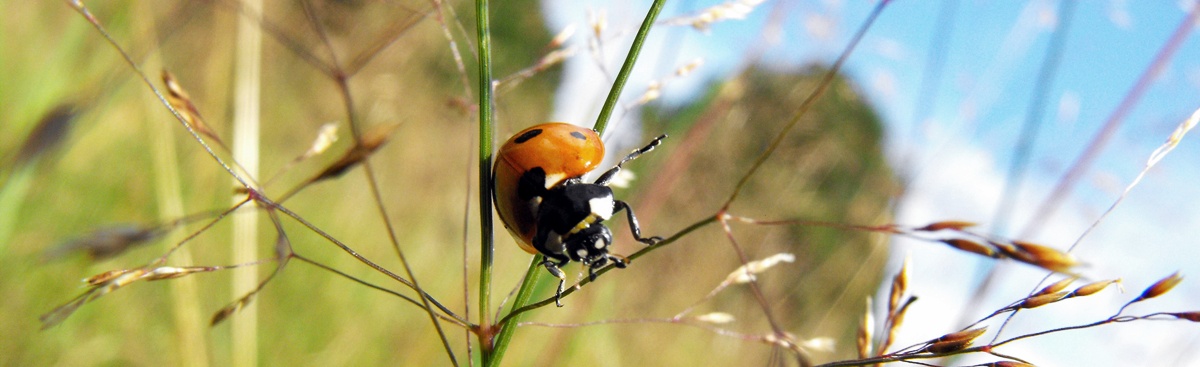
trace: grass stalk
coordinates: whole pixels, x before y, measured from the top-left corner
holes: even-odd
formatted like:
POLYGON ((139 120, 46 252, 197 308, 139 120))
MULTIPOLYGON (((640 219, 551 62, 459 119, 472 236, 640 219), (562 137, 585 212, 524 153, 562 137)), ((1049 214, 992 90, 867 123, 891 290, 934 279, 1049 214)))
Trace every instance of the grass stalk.
MULTIPOLYGON (((177 282, 172 282, 170 288, 177 343, 180 353, 179 359, 181 366, 209 366, 206 341, 203 337, 205 331, 203 319, 200 314, 198 292, 195 278, 184 278, 177 282)), ((159 210, 159 221, 166 222, 185 215, 180 186, 179 164, 176 158, 176 147, 173 135, 174 126, 158 120, 147 120, 148 127, 155 138, 153 140, 156 200, 159 210)), ((183 263, 193 263, 191 252, 186 248, 180 248, 175 251, 176 258, 183 263)), ((165 243, 171 246, 184 240, 184 236, 179 231, 173 231, 165 237, 165 243)))
POLYGON ((1172 34, 1157 52, 1151 62, 1143 72, 1102 126, 1089 141, 1087 147, 1073 162, 1070 167, 1057 182, 1051 192, 1039 205, 1020 233, 1019 238, 1031 238, 1036 236, 1059 208, 1064 200, 1070 195, 1083 176, 1091 167, 1116 132, 1125 123, 1125 118, 1140 101, 1150 87, 1166 70, 1178 50, 1191 34, 1196 22, 1200 19, 1200 5, 1192 9, 1181 21, 1172 34))
POLYGON ((622 66, 601 110, 593 129, 602 135, 618 102, 622 91, 635 65, 645 40, 659 13, 665 5, 666 0, 655 0, 648 11, 645 18, 636 35, 622 66))
POLYGON ((482 361, 486 365, 491 365, 493 355, 492 332, 488 318, 490 311, 490 299, 494 254, 491 185, 494 134, 493 107, 494 89, 491 63, 489 17, 489 2, 485 0, 476 0, 476 15, 479 89, 478 93, 479 127, 479 196, 481 241, 479 299, 479 322, 482 331, 480 335, 482 361))
MULTIPOLYGON (((245 17, 239 17, 236 48, 233 153, 234 161, 239 163, 250 178, 257 177, 259 169, 259 154, 262 36, 262 32, 257 23, 245 17)), ((231 322, 232 366, 256 366, 258 357, 257 340, 257 306, 249 303, 231 322)), ((232 251, 234 264, 254 261, 257 257, 257 212, 250 210, 234 213, 232 251)), ((234 273, 231 290, 235 298, 255 289, 258 277, 258 267, 248 267, 234 273)), ((253 12, 261 14, 263 6, 262 0, 247 0, 242 4, 253 12)), ((243 200, 235 196, 234 201, 243 200)))
MULTIPOLYGON (((153 138, 153 158, 156 198, 159 210, 159 220, 164 223, 185 216, 180 186, 181 182, 174 135, 175 126, 156 119, 147 119, 147 126, 153 138)), ((181 366, 205 366, 210 365, 207 354, 208 346, 204 336, 206 331, 204 319, 201 315, 196 279, 191 277, 185 277, 171 283, 170 290, 178 345, 180 353, 179 360, 181 366)), ((188 265, 193 263, 191 252, 187 247, 180 247, 174 251, 175 260, 188 265)), ((184 241, 184 234, 179 231, 171 231, 164 241, 169 247, 184 241)))
MULTIPOLYGON (((152 155, 153 177, 159 221, 165 223, 184 217, 186 213, 183 203, 177 148, 174 135, 176 126, 163 120, 151 118, 146 120, 147 133, 152 136, 150 149, 156 153, 152 155)), ((198 286, 196 278, 185 277, 176 282, 172 282, 169 288, 174 326, 175 338, 179 354, 176 358, 180 366, 191 367, 210 366, 208 355, 209 346, 205 337, 206 325, 200 306, 198 286)), ((172 230, 163 239, 169 250, 177 244, 185 241, 186 234, 177 230, 172 230)), ((191 250, 182 247, 174 250, 175 258, 182 263, 189 264, 193 263, 191 250)), ((157 100, 147 99, 147 111, 156 111, 159 105, 157 100)), ((153 27, 144 27, 138 31, 150 38, 155 38, 153 27)), ((139 11, 149 13, 149 9, 143 6, 139 11)))
MULTIPOLYGON (((524 279, 512 304, 510 315, 513 311, 518 310, 527 305, 532 297, 534 288, 543 272, 540 265, 544 258, 542 255, 536 255, 533 259, 525 274, 524 279)), ((498 366, 503 357, 515 331, 517 325, 520 321, 519 313, 518 316, 511 317, 505 317, 499 324, 501 328, 498 335, 494 338, 494 352, 492 358, 487 366, 498 366)))
POLYGON ((12 170, 0 185, 0 251, 6 251, 11 240, 13 233, 19 222, 19 214, 31 187, 32 187, 36 164, 36 161, 29 164, 10 166, 12 170))

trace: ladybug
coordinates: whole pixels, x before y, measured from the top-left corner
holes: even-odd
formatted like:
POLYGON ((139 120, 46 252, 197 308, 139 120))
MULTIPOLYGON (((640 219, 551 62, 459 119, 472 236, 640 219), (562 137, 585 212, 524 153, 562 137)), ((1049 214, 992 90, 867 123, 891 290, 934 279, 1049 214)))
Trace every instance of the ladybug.
POLYGON ((560 279, 554 303, 560 307, 566 279, 561 267, 572 261, 580 262, 589 269, 589 279, 595 281, 595 270, 611 263, 618 268, 625 268, 627 260, 608 252, 613 233, 602 223, 621 210, 626 211, 632 234, 639 241, 651 246, 660 241, 661 237, 642 237, 636 216, 628 204, 615 198, 608 184, 621 169, 623 164, 654 149, 667 135, 659 136, 643 147, 634 151, 591 183, 583 182, 582 176, 596 168, 603 158, 605 148, 596 131, 566 123, 543 123, 514 134, 499 150, 493 168, 493 195, 499 216, 522 249, 532 254, 542 253, 546 258, 541 264, 553 275, 560 279))

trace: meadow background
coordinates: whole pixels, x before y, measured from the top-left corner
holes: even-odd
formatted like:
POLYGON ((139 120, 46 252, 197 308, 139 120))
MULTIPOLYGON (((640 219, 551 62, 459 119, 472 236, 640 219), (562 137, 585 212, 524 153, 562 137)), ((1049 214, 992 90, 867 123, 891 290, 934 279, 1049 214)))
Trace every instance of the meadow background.
MULTIPOLYGON (((1023 233, 1052 188, 1157 57, 1191 9, 1181 4, 1079 3, 1073 9, 1053 0, 1006 4, 898 1, 888 4, 831 87, 751 181, 731 212, 760 219, 801 219, 839 223, 920 225, 950 219, 980 222, 981 231, 1066 248, 1115 200, 1153 151, 1197 106, 1200 45, 1186 37, 1114 133, 1114 138, 1053 215, 1040 220, 1041 230, 1023 233), (1011 160, 1028 153, 1019 194, 1004 196, 1011 160), (1047 55, 1061 52, 1054 81, 1038 83, 1047 55), (1028 114, 1043 128, 1036 140, 1018 138, 1028 114), (1072 28, 1061 45, 1051 40, 1066 18, 1072 28)), ((227 209, 236 194, 229 175, 216 165, 82 17, 62 2, 7 2, 0 38, 0 293, 2 365, 224 365, 236 360, 230 321, 208 328, 210 315, 242 295, 230 286, 237 269, 130 285, 82 307, 61 325, 41 332, 37 317, 83 291, 78 280, 108 270, 141 266, 200 228, 196 221, 112 259, 95 259, 78 252, 50 258, 46 255, 97 228, 170 222, 187 213, 227 209), (72 108, 68 128, 49 135, 56 144, 29 145, 27 138, 55 108, 72 108)), ((284 170, 264 191, 279 196, 336 161, 353 140, 337 84, 296 51, 343 63, 376 48, 380 51, 348 83, 360 129, 394 125, 390 140, 370 158, 389 219, 423 289, 457 310, 476 292, 478 249, 475 92, 471 4, 447 3, 441 11, 424 1, 333 1, 312 3, 321 16, 311 21, 297 2, 267 2, 267 18, 291 44, 268 35, 262 40, 262 180, 284 170), (326 152, 292 166, 328 121, 340 123, 339 141, 326 152), (458 72, 451 47, 463 54, 466 73, 458 72), (334 47, 328 50, 312 24, 319 23, 334 47)), ((616 155, 660 133, 672 134, 662 147, 627 167, 637 178, 617 193, 637 209, 645 234, 669 235, 711 214, 813 89, 875 2, 764 2, 740 19, 727 19, 701 31, 686 23, 656 27, 613 122, 609 154, 616 155), (661 86, 659 98, 642 102, 654 80, 661 86), (684 65, 698 65, 685 76, 674 75, 684 65)), ((912 292, 920 297, 900 334, 902 346, 941 335, 1027 294, 1046 272, 1025 265, 1002 263, 992 291, 972 304, 969 296, 994 263, 935 244, 814 226, 733 226, 738 240, 752 260, 787 251, 797 258, 758 279, 784 328, 803 340, 830 336, 838 348, 812 352, 816 361, 850 358, 866 295, 887 299, 881 284, 907 254, 912 258, 912 292)), ((498 80, 497 141, 535 122, 558 120, 590 125, 648 3, 510 1, 493 4, 494 69, 498 80), (575 51, 566 61, 519 79, 502 79, 529 69, 555 49, 575 51), (553 36, 572 24, 577 31, 564 46, 546 47, 553 36)), ((448 362, 427 317, 418 307, 295 260, 257 296, 257 361, 266 365, 434 365, 448 362)), ((237 12, 228 2, 86 3, 153 79, 165 68, 175 75, 222 141, 233 141, 237 12)), ((1197 146, 1185 139, 1080 246, 1088 279, 1123 278, 1133 293, 1176 270, 1198 271, 1197 146)), ((669 317, 699 301, 741 263, 719 226, 709 225, 567 297, 566 307, 535 310, 525 321, 563 323, 669 317)), ((769 346, 684 325, 643 321, 571 328, 522 326, 505 361, 510 365, 765 364, 777 356, 769 346)), ((1142 322, 1054 335, 1004 348, 1041 365, 1198 365, 1196 327, 1176 322, 1142 322)), ((307 187, 284 205, 389 270, 400 267, 361 167, 307 187)), ((1104 318, 1134 296, 1111 292, 1017 318, 1012 334, 1104 318)), ((401 289, 295 222, 282 221, 297 253, 388 288, 401 289)), ((749 289, 733 287, 700 304, 696 312, 729 312, 738 321, 720 327, 753 336, 770 331, 749 289)), ((231 265, 232 220, 222 220, 171 257, 171 265, 231 265)), ((498 228, 494 294, 497 303, 518 281, 530 259, 498 228)), ((1200 288, 1188 281, 1144 310, 1196 310, 1200 288)), ((672 1, 659 19, 681 19, 721 2, 672 1)), ((257 258, 271 258, 275 232, 265 219, 259 221, 257 258)), ((617 254, 638 251, 622 224, 613 223, 617 254)), ((468 335, 449 326, 450 340, 463 363, 468 335)), ((544 278, 537 300, 553 294, 553 284, 544 278)), ((259 280, 273 270, 268 263, 258 268, 259 280)))

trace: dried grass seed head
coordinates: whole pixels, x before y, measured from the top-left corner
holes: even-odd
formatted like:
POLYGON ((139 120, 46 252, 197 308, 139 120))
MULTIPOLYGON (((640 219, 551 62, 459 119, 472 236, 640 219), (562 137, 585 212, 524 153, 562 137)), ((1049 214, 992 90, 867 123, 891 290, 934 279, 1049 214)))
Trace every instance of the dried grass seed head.
POLYGON ((998 256, 997 252, 992 248, 977 242, 963 239, 943 239, 942 242, 956 249, 967 252, 992 258, 997 258, 998 256))
POLYGON ((689 75, 696 69, 705 63, 703 58, 696 58, 688 63, 676 69, 675 74, 676 77, 685 77, 689 75))
POLYGON ((974 340, 985 333, 987 329, 985 326, 980 328, 970 329, 948 334, 934 340, 921 350, 933 353, 948 353, 964 349, 970 346, 974 340))
POLYGON ((1038 296, 1060 292, 1076 280, 1077 278, 1073 277, 1069 277, 1064 279, 1060 280, 1041 289, 1041 290, 1034 294, 1034 296, 1038 296))
POLYGON ((891 285, 891 288, 888 307, 889 314, 894 314, 900 302, 900 300, 907 291, 908 281, 908 271, 911 261, 911 257, 907 255, 906 256, 901 268, 893 278, 891 285))
POLYGON ((949 221, 943 221, 932 223, 914 230, 919 231, 933 232, 943 230, 951 230, 960 231, 976 225, 976 223, 972 222, 951 220, 949 221))
POLYGON ((781 262, 794 262, 795 256, 789 253, 779 253, 761 260, 752 261, 736 269, 728 275, 725 282, 735 284, 740 284, 749 282, 755 279, 755 275, 763 272, 781 262))
POLYGON ((1026 363, 1014 361, 999 361, 990 363, 979 365, 982 367, 1035 367, 1034 365, 1026 363))
POLYGON ((1039 307, 1065 299, 1068 293, 1066 292, 1056 292, 1048 294, 1038 295, 1026 298, 1022 302, 1018 304, 1018 308, 1023 309, 1030 309, 1039 307))
POLYGON ((872 309, 872 299, 869 295, 866 299, 866 306, 858 329, 856 335, 856 345, 859 358, 867 358, 871 352, 871 343, 874 337, 874 319, 872 309))
POLYGON ((1172 289, 1181 282, 1183 277, 1179 272, 1176 272, 1162 279, 1161 279, 1146 289, 1134 302, 1135 302, 1156 297, 1166 293, 1172 289))
POLYGON ((831 353, 836 351, 836 340, 830 337, 815 337, 801 342, 799 346, 805 350, 816 351, 831 353))
POLYGON ((1018 249, 1020 254, 1018 260, 1026 261, 1043 268, 1060 272, 1066 271, 1080 263, 1069 254, 1047 246, 1040 245, 1019 241, 1013 241, 1013 245, 1018 249))
POLYGON ((555 36, 548 45, 549 48, 559 48, 569 40, 574 34, 576 32, 577 26, 574 22, 565 27, 557 34, 555 36))
POLYGON ((1114 280, 1107 280, 1090 283, 1080 287, 1071 292, 1070 297, 1079 297, 1092 295, 1106 288, 1113 283, 1118 284, 1122 281, 1119 278, 1114 280))
POLYGON ((338 139, 337 133, 339 129, 337 122, 327 122, 321 126, 316 137, 310 147, 303 156, 305 158, 311 157, 320 154, 324 152, 335 143, 338 139))
POLYGON ((1200 311, 1192 311, 1190 312, 1168 313, 1168 314, 1177 318, 1178 319, 1186 320, 1194 322, 1200 322, 1200 311))
POLYGON ((713 312, 694 317, 694 320, 707 323, 716 324, 722 324, 729 323, 735 321, 734 316, 730 314, 722 312, 713 312))

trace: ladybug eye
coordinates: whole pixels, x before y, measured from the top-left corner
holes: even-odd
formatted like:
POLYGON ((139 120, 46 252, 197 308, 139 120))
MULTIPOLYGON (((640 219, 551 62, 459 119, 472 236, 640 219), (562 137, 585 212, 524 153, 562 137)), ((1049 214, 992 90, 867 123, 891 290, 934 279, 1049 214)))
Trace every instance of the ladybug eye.
MULTIPOLYGON (((534 129, 528 131, 516 138, 515 143, 519 144, 527 141, 541 134, 544 131, 541 129, 534 129)), ((577 133, 572 133, 572 135, 579 134, 577 133)), ((581 133, 578 137, 582 137, 581 133)))

